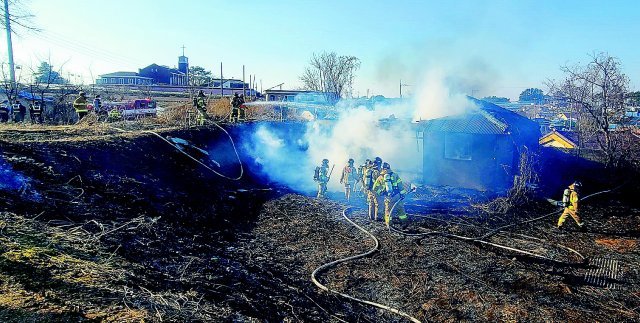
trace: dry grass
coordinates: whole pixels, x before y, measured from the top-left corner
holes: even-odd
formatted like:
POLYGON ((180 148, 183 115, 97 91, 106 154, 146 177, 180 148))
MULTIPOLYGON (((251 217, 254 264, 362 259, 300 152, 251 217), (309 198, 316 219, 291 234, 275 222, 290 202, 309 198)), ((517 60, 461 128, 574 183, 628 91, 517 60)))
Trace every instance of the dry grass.
POLYGON ((602 245, 612 250, 623 253, 630 252, 635 250, 638 244, 638 240, 628 239, 619 239, 604 238, 600 239, 595 239, 596 244, 602 245))

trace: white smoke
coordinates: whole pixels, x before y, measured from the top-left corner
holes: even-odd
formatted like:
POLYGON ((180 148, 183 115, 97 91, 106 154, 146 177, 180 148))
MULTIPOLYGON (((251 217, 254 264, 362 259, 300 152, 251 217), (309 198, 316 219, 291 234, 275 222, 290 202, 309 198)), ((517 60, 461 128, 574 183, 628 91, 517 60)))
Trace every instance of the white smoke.
POLYGON ((457 78, 445 78, 445 72, 441 69, 432 69, 425 74, 424 78, 420 83, 418 91, 415 98, 416 106, 414 113, 414 120, 428 120, 453 115, 461 114, 474 107, 474 103, 467 99, 466 95, 460 91, 454 90, 458 87, 455 84, 457 78))
POLYGON ((342 101, 336 106, 338 113, 337 121, 319 120, 307 122, 305 134, 292 134, 284 132, 272 124, 264 124, 258 127, 251 137, 251 141, 245 147, 258 163, 262 165, 267 176, 272 180, 286 185, 295 190, 302 192, 313 192, 317 185, 313 180, 313 169, 321 164, 323 158, 329 159, 331 165, 335 165, 328 187, 330 191, 342 191, 343 187, 339 182, 342 169, 350 158, 354 158, 356 166, 362 164, 365 160, 380 157, 407 182, 421 179, 423 148, 417 137, 415 120, 426 120, 461 113, 473 106, 463 93, 452 91, 445 77, 445 73, 437 70, 426 74, 422 82, 416 86, 417 94, 414 98, 387 104, 378 104, 371 110, 354 102, 342 101))

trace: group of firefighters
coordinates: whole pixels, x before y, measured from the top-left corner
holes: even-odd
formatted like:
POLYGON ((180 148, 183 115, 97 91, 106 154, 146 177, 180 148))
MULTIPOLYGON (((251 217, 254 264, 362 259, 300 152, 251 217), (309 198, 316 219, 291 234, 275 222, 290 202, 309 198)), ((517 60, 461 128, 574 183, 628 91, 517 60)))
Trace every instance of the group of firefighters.
MULTIPOLYGON (((407 193, 402 180, 397 173, 392 170, 389 163, 383 161, 379 156, 372 160, 367 159, 365 163, 356 168, 354 159, 349 159, 341 174, 340 183, 344 185, 345 195, 347 202, 351 200, 352 193, 356 191, 357 186, 359 185, 367 199, 368 209, 368 215, 371 220, 378 221, 384 220, 388 226, 394 216, 397 215, 397 219, 404 222, 408 219, 402 201, 407 193), (384 215, 381 213, 381 205, 384 205, 384 215)), ((314 179, 318 184, 318 189, 317 198, 324 198, 327 190, 327 184, 330 179, 333 168, 329 169, 329 159, 323 159, 321 166, 317 167, 314 175, 314 179)))
MULTIPOLYGON (((107 112, 103 107, 101 97, 98 93, 94 98, 92 102, 93 111, 100 116, 106 116, 109 121, 115 121, 121 119, 121 115, 119 109, 111 109, 107 112)), ((85 91, 80 91, 77 98, 73 101, 73 107, 78 117, 78 123, 89 113, 89 106, 85 91)))
MULTIPOLYGON (((245 120, 245 112, 243 106, 245 102, 243 94, 235 93, 231 100, 230 122, 240 122, 245 120)), ((199 90, 198 94, 193 98, 193 105, 198 113, 197 122, 202 125, 209 119, 207 112, 207 100, 203 90, 199 90)), ((78 117, 78 123, 89 113, 88 100, 85 92, 80 91, 77 98, 73 102, 73 107, 78 117)), ((103 111, 100 95, 99 94, 94 97, 92 102, 93 108, 96 113, 106 115, 109 120, 117 120, 121 118, 119 111, 116 108, 109 111, 103 111)), ((0 107, 0 122, 7 122, 13 113, 13 107, 5 102, 0 107)), ((42 124, 42 109, 41 105, 37 104, 30 107, 30 112, 32 116, 32 123, 35 119, 42 124)), ((15 103, 18 108, 20 107, 15 103)))
MULTIPOLYGON (((236 92, 233 96, 230 103, 231 105, 231 110, 229 116, 229 120, 234 123, 241 122, 245 120, 245 111, 243 106, 245 103, 244 95, 236 92)), ((202 125, 206 122, 204 121, 209 119, 207 112, 207 103, 206 96, 203 91, 204 90, 199 90, 198 94, 194 97, 193 101, 193 105, 196 109, 198 113, 197 122, 198 124, 202 125)))
MULTIPOLYGON (((13 103, 10 103, 9 100, 4 100, 0 105, 0 122, 6 123, 11 120, 16 123, 24 122, 26 118, 27 108, 18 100, 13 101, 13 103)), ((43 123, 43 115, 42 104, 39 102, 36 102, 29 104, 29 116, 32 123, 43 123)))
MULTIPOLYGON (((379 221, 383 218, 380 211, 382 203, 384 203, 384 221, 388 226, 394 215, 402 222, 408 219, 402 201, 407 193, 401 178, 391 168, 388 162, 383 162, 379 156, 372 160, 367 159, 364 164, 357 168, 354 165, 354 159, 349 159, 347 165, 343 168, 339 183, 344 185, 345 198, 349 203, 352 193, 356 191, 356 187, 360 184, 362 191, 367 198, 368 210, 368 215, 371 220, 379 221)), ((562 202, 564 209, 557 222, 557 228, 561 229, 567 217, 571 216, 579 227, 583 228, 584 224, 581 220, 578 213, 580 182, 575 180, 564 192, 562 202)), ((327 191, 327 184, 330 180, 333 168, 329 169, 329 159, 323 159, 321 165, 315 169, 314 179, 318 184, 317 198, 324 198, 327 191)))

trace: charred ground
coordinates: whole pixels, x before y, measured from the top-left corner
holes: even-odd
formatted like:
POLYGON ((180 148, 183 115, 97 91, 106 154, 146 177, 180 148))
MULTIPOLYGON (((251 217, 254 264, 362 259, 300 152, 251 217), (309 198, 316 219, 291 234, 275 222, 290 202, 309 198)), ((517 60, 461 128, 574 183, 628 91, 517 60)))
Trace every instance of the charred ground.
MULTIPOLYGON (((403 321, 399 317, 319 291, 310 281, 310 274, 317 266, 340 257, 367 250, 373 243, 346 222, 342 215, 345 205, 297 195, 257 178, 249 169, 241 181, 224 180, 202 167, 138 125, 125 133, 109 128, 40 127, 0 130, 1 169, 0 226, 0 320, 7 321, 59 320, 164 321, 403 321)), ((639 318, 640 295, 637 245, 640 234, 640 210, 627 200, 629 188, 595 197, 583 205, 587 231, 553 231, 554 215, 544 220, 509 228, 508 232, 488 238, 492 242, 543 253, 558 262, 535 259, 493 247, 433 235, 416 238, 389 232, 382 224, 368 222, 360 208, 347 215, 379 237, 382 249, 371 257, 339 266, 321 274, 321 280, 330 287, 362 298, 397 307, 424 321, 566 320, 633 321, 639 318), (590 284, 583 278, 595 265, 590 260, 604 258, 618 261, 618 278, 607 288, 590 284), (588 258, 585 263, 556 244, 573 248, 588 258)), ((416 217, 409 230, 415 232, 441 231, 476 237, 493 228, 556 211, 542 202, 534 202, 505 214, 486 215, 473 208, 456 209, 413 207, 414 212, 428 217, 416 217), (465 214, 471 217, 451 218, 452 214, 465 214)), ((229 149, 225 133, 215 128, 167 129, 155 130, 161 135, 177 136, 198 143, 219 142, 223 151, 229 149)), ((225 174, 237 174, 239 168, 230 158, 221 169, 225 174)), ((423 190, 424 195, 444 194, 448 192, 423 190)))

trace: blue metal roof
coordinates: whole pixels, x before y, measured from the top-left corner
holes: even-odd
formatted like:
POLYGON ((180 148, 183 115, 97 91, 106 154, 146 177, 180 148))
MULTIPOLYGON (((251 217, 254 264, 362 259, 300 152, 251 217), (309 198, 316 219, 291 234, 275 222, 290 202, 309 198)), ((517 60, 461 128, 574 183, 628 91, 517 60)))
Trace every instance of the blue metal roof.
POLYGON ((530 142, 537 141, 540 136, 539 125, 535 122, 518 114, 488 102, 469 97, 467 98, 476 105, 471 111, 458 115, 450 116, 421 122, 424 132, 450 132, 476 134, 503 134, 513 136, 515 139, 530 142))

